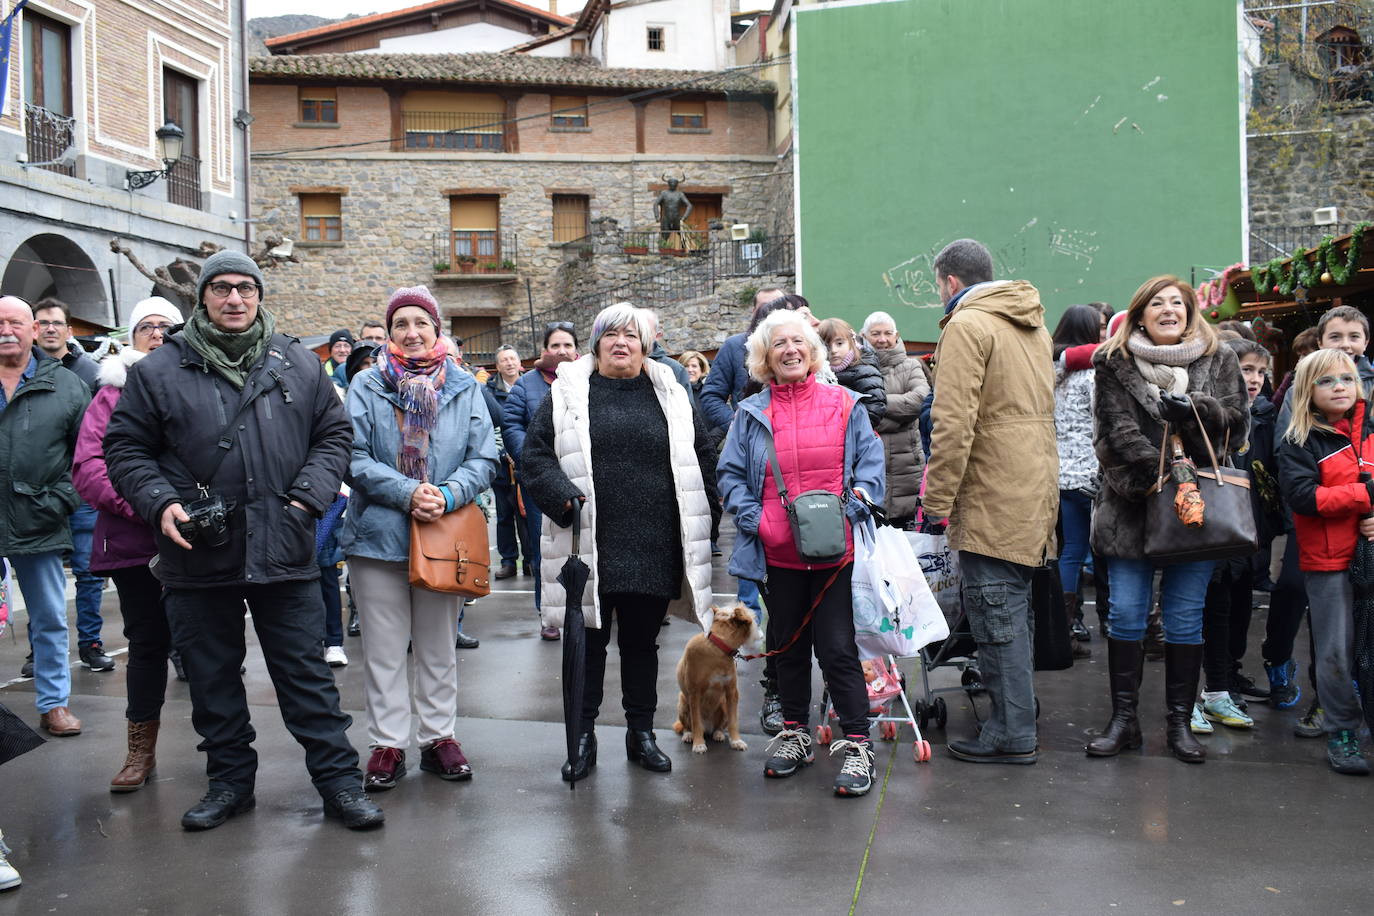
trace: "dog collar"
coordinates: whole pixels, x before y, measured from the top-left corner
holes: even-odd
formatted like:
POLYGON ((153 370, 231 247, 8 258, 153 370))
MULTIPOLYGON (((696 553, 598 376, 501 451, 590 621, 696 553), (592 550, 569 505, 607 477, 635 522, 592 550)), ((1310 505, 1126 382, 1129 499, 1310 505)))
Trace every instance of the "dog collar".
POLYGON ((738 650, 733 649, 720 638, 712 632, 708 632, 706 635, 709 642, 710 642, 728 656, 734 656, 738 655, 738 650))

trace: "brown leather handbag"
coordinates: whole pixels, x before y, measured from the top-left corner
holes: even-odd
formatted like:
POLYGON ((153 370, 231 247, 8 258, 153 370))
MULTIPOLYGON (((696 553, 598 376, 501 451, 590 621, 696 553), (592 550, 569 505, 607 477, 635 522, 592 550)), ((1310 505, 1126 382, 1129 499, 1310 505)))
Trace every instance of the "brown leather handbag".
POLYGON ((411 586, 473 598, 484 597, 490 593, 490 551, 486 516, 475 503, 470 503, 431 522, 420 522, 411 518, 410 540, 409 581, 411 586))
MULTIPOLYGON (((1166 422, 1161 447, 1157 481, 1146 497, 1145 556, 1158 565, 1209 560, 1217 560, 1250 555, 1258 550, 1257 530, 1250 494, 1250 479, 1246 472, 1221 465, 1195 406, 1194 413, 1206 444, 1211 467, 1197 469, 1197 485, 1205 503, 1204 524, 1198 528, 1185 527, 1174 509, 1174 500, 1178 486, 1166 469, 1166 453, 1170 438, 1169 426, 1166 422)), ((1229 452, 1229 433, 1223 452, 1229 452)))

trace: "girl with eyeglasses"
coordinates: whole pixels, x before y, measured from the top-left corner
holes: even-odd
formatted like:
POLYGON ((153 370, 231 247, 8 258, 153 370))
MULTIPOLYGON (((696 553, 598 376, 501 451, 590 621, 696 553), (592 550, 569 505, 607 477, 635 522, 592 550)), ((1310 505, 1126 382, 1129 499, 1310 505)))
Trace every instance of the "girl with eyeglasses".
POLYGON ((1292 416, 1278 448, 1280 486, 1285 502, 1292 510, 1310 610, 1310 628, 1315 647, 1317 689, 1324 707, 1328 763, 1337 773, 1366 776, 1371 770, 1360 749, 1358 735, 1363 713, 1354 685, 1354 591, 1349 569, 1360 537, 1374 541, 1374 489, 1368 474, 1374 470, 1374 422, 1354 361, 1340 349, 1321 349, 1303 358, 1296 367, 1292 389, 1292 416))

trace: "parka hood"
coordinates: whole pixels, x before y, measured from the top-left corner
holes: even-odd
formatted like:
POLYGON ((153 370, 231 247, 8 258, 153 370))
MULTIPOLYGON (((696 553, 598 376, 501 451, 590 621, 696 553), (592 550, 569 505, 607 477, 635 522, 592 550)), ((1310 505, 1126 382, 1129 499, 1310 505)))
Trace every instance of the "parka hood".
POLYGON ((1044 327, 1044 311, 1037 289, 1025 280, 1005 280, 982 283, 970 288, 952 312, 940 322, 942 328, 955 316, 966 310, 982 311, 999 316, 1015 324, 1030 328, 1044 327))

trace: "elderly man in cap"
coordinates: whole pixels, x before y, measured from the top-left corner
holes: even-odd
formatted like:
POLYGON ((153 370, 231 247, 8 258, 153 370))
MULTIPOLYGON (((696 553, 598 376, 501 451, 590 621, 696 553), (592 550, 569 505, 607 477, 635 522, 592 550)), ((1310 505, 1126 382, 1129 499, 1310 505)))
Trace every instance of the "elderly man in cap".
POLYGON ((0 556, 6 556, 15 571, 28 611, 34 655, 35 702, 42 727, 55 736, 80 735, 82 724, 69 710, 70 674, 63 554, 73 546, 68 517, 80 502, 69 473, 81 421, 91 394, 87 384, 34 344, 39 327, 28 304, 16 296, 0 296, 0 494, 0 556))
POLYGON ((166 589, 166 607, 173 640, 189 677, 194 725, 207 755, 208 792, 181 819, 185 830, 205 830, 253 807, 257 756, 240 666, 245 656, 244 604, 249 608, 285 725, 305 750, 307 767, 326 814, 353 829, 380 826, 384 814, 362 791, 358 754, 344 734, 352 720, 340 710, 338 690, 323 657, 320 628, 323 613, 315 553, 315 522, 334 501, 351 453, 352 429, 335 393, 313 354, 295 339, 276 332, 274 316, 262 306, 264 279, 256 263, 243 254, 223 250, 206 261, 198 281, 198 302, 183 329, 133 367, 104 439, 107 467, 113 486, 155 530, 158 553, 152 569, 166 589))

